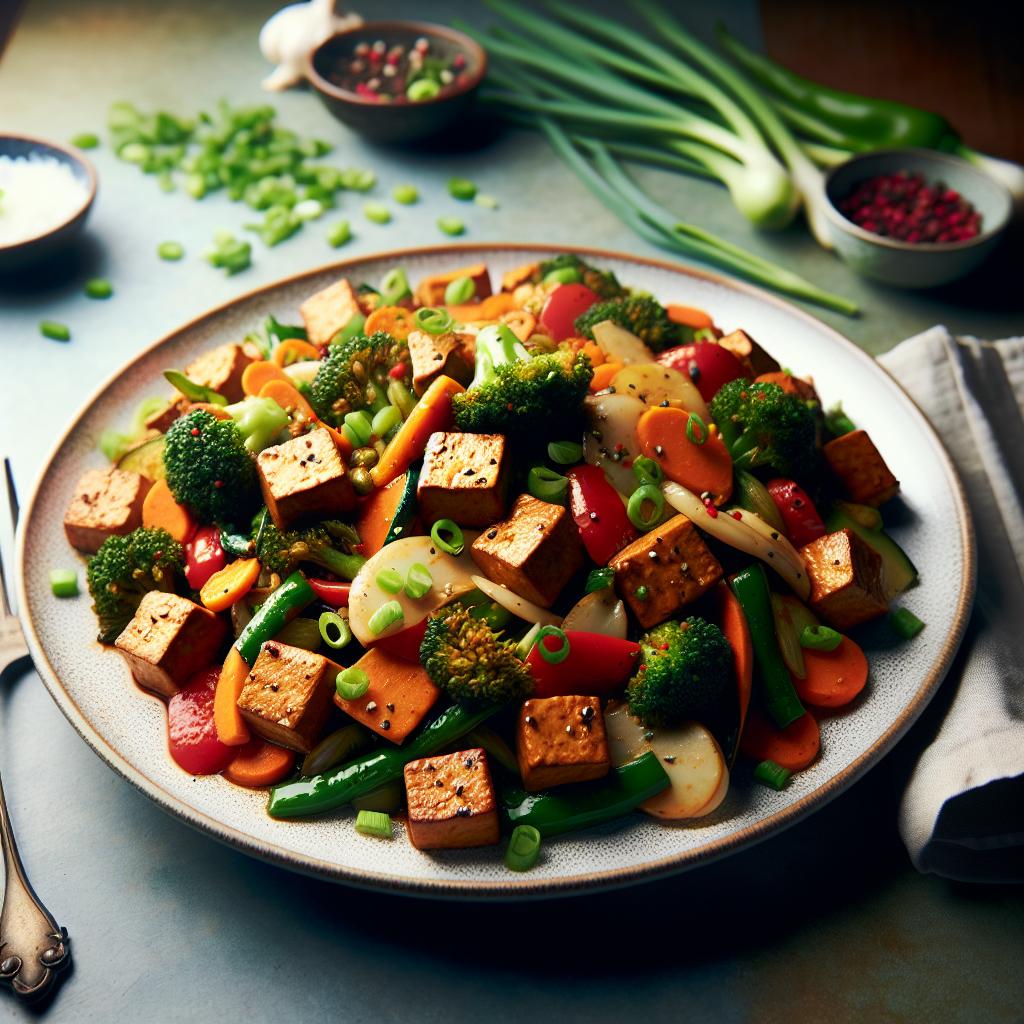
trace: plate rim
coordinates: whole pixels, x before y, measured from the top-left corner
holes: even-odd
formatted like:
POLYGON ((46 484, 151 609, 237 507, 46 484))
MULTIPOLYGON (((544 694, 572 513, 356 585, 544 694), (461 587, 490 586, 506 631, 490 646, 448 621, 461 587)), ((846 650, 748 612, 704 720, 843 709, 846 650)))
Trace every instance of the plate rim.
POLYGON ((556 245, 549 243, 469 241, 383 250, 309 268, 248 290, 189 319, 141 350, 111 373, 82 403, 44 459, 18 526, 15 570, 19 610, 29 608, 25 568, 28 526, 32 520, 49 471, 71 434, 116 380, 158 349, 245 301, 329 273, 343 274, 350 268, 371 262, 429 256, 454 256, 467 252, 573 252, 590 257, 622 261, 699 279, 771 304, 816 326, 858 359, 886 375, 917 414, 942 463, 958 512, 964 578, 951 628, 938 655, 910 703, 875 742, 838 773, 798 801, 759 821, 704 846, 635 865, 585 873, 567 878, 545 879, 517 876, 503 882, 412 878, 349 867, 302 855, 239 830, 185 804, 125 760, 92 726, 50 662, 32 621, 21 620, 34 665, 52 699, 81 738, 112 769, 169 814, 226 845, 260 859, 306 875, 371 890, 431 898, 503 900, 568 896, 652 881, 698 867, 751 846, 794 825, 835 798, 881 760, 905 734, 932 699, 950 667, 966 628, 974 598, 977 568, 973 521, 964 486, 941 438, 916 401, 880 362, 830 325, 792 303, 744 281, 665 260, 597 247, 556 245))

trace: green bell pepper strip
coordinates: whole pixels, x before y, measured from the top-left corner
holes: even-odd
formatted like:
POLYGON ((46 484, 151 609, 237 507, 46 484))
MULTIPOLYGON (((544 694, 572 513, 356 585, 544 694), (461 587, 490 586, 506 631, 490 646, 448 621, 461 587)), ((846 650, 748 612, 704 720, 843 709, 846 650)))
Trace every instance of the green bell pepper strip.
POLYGON ((454 705, 443 712, 404 746, 373 751, 322 775, 283 783, 271 788, 267 811, 274 818, 289 818, 322 813, 344 805, 377 789, 402 775, 404 767, 408 762, 428 756, 458 740, 500 709, 501 705, 490 705, 483 708, 468 708, 462 705, 454 705))
POLYGON ((253 540, 247 536, 222 530, 220 536, 221 547, 225 553, 236 558, 247 558, 253 556, 255 548, 253 540))
POLYGON ((502 797, 504 817, 508 826, 528 825, 536 828, 542 837, 549 837, 611 821, 632 811, 641 803, 668 787, 671 782, 655 753, 648 751, 635 760, 617 768, 603 780, 554 792, 529 794, 521 790, 510 791, 502 797))
POLYGON ((255 663, 263 643, 275 636, 282 628, 315 599, 315 592, 301 572, 295 571, 274 591, 260 607, 237 639, 235 646, 246 663, 251 666, 255 663))
POLYGON ((743 70, 782 101, 782 111, 792 110, 799 119, 799 130, 808 132, 816 121, 822 126, 818 138, 830 144, 840 144, 843 148, 874 149, 893 147, 920 147, 950 151, 956 149, 959 137, 945 118, 938 114, 898 102, 871 98, 830 88, 803 78, 765 56, 752 51, 719 25, 718 38, 721 45, 743 70), (834 141, 842 137, 848 144, 834 141))
POLYGON ((767 578, 763 566, 758 562, 730 577, 728 581, 730 588, 738 600, 749 626, 758 678, 761 683, 766 707, 771 717, 779 729, 784 729, 806 713, 796 693, 791 678, 781 655, 774 630, 774 620, 767 578))

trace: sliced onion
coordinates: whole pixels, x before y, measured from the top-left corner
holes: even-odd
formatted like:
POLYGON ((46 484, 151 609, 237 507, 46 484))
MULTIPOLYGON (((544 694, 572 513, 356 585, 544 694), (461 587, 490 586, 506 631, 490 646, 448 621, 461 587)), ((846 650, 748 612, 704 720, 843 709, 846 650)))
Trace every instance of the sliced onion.
POLYGON ((614 590, 610 587, 606 587, 586 595, 568 612, 562 624, 562 630, 596 633, 623 639, 627 636, 628 621, 623 602, 616 597, 614 590))
POLYGON ((637 398, 647 406, 657 406, 667 401, 670 405, 684 409, 699 416, 707 423, 712 419, 705 402, 693 382, 676 369, 652 363, 628 365, 613 378, 612 385, 618 394, 629 395, 637 398))
POLYGON ((470 578, 473 585, 495 602, 517 617, 525 621, 542 625, 558 626, 563 621, 560 617, 519 596, 505 586, 497 584, 480 575, 475 575, 470 578))
POLYGON ((316 375, 322 364, 320 360, 304 360, 295 362, 283 367, 284 373, 291 377, 297 382, 311 383, 316 375))
POLYGON ((592 333, 595 341, 611 362, 620 362, 627 365, 637 363, 654 363, 655 356, 652 350, 636 335, 612 321, 604 321, 594 326, 592 333))
POLYGON ((610 482, 621 494, 630 495, 639 484, 631 467, 632 459, 640 453, 637 438, 637 423, 647 408, 640 400, 631 396, 611 393, 587 397, 583 405, 589 426, 584 439, 584 456, 587 462, 603 469, 610 482))

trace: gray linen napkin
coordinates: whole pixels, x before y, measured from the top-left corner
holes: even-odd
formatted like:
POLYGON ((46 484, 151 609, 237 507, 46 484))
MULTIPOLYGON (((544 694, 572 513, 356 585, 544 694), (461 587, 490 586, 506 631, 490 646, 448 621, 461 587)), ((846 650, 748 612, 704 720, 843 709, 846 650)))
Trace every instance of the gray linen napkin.
POLYGON ((944 327, 938 326, 905 341, 879 359, 919 404, 941 436, 963 479, 974 517, 978 552, 977 600, 959 656, 944 686, 955 691, 937 734, 918 759, 900 806, 900 832, 917 869, 967 881, 1024 881, 1024 513, 1020 502, 1024 487, 1024 337, 986 343, 971 337, 953 337, 944 327))

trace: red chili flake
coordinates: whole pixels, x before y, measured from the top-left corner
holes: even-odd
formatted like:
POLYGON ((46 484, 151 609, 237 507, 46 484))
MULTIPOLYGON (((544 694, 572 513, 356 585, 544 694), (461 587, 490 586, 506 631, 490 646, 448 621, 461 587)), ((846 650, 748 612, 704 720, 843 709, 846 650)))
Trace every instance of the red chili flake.
POLYGON ((646 671, 646 665, 642 664, 639 667, 639 671, 644 672, 642 671, 646 671))
POLYGON ((223 481, 219 480, 215 480, 214 483, 215 488, 219 489, 223 487, 223 481))
POLYGON ((742 514, 738 511, 733 511, 731 514, 734 519, 738 521, 742 521, 742 514))
POLYGON ((705 507, 708 514, 711 518, 717 518, 718 514, 718 510, 712 503, 708 502, 705 507))
POLYGON ((200 432, 199 428, 198 427, 194 427, 191 431, 191 435, 194 436, 199 436, 200 432))
POLYGON ((624 444, 621 442, 617 442, 614 446, 616 452, 620 452, 624 450, 624 444))
POLYGON ((659 645, 659 649, 665 651, 669 649, 669 644, 667 643, 661 643, 663 644, 659 645))
POLYGON ((402 379, 406 374, 408 370, 404 361, 398 363, 388 371, 388 375, 394 379, 402 379))

